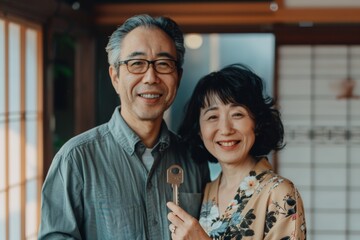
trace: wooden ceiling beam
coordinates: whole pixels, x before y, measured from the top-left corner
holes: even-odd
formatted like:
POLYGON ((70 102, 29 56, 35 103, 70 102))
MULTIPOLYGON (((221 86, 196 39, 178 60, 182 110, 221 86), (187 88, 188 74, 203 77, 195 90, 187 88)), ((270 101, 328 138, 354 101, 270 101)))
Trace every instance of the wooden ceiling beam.
POLYGON ((205 15, 210 14, 212 15, 220 13, 224 14, 245 13, 267 13, 271 12, 269 7, 269 3, 234 3, 229 2, 225 3, 132 3, 124 4, 126 3, 110 4, 96 4, 95 7, 94 12, 100 16, 106 14, 114 14, 116 15, 120 13, 130 16, 141 13, 148 13, 152 15, 205 15))
POLYGON ((129 17, 137 14, 146 13, 156 16, 161 15, 169 16, 183 26, 227 26, 250 25, 287 24, 306 22, 310 22, 316 24, 360 24, 360 8, 286 8, 280 5, 278 11, 271 11, 269 3, 187 3, 158 3, 152 4, 100 4, 95 6, 94 11, 94 18, 95 24, 99 26, 110 25, 118 25, 122 23, 129 17))

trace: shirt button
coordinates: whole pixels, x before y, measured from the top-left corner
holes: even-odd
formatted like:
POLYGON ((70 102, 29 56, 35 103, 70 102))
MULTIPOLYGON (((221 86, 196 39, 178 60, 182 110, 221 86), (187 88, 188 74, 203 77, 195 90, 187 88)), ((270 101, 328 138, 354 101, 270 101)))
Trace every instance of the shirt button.
POLYGON ((155 219, 154 218, 153 224, 156 225, 158 224, 158 221, 155 219))

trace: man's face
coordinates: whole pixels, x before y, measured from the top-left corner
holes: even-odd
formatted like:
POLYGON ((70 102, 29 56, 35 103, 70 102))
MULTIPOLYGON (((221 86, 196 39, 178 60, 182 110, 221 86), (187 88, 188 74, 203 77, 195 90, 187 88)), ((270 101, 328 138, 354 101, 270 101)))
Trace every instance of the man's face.
MULTIPOLYGON (((120 95, 121 105, 121 113, 126 122, 131 123, 136 123, 136 121, 152 121, 154 122, 161 121, 165 110, 168 109, 174 100, 181 76, 177 69, 173 72, 168 74, 161 74, 156 72, 151 64, 146 72, 141 74, 130 73, 127 68, 126 64, 121 64, 118 70, 111 66, 109 70, 113 85, 116 91, 120 95)), ((125 36, 121 45, 121 49, 120 60, 123 61, 131 59, 145 59, 150 61, 160 59, 177 59, 175 44, 168 35, 158 28, 151 28, 137 27, 125 36)))

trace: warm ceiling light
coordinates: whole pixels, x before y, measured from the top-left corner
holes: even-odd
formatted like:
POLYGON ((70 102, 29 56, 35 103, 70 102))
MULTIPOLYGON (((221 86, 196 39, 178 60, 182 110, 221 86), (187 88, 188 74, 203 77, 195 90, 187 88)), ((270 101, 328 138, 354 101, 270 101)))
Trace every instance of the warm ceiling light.
POLYGON ((193 49, 197 49, 201 47, 203 42, 203 39, 201 35, 199 34, 188 34, 186 35, 185 36, 185 44, 188 48, 193 49))

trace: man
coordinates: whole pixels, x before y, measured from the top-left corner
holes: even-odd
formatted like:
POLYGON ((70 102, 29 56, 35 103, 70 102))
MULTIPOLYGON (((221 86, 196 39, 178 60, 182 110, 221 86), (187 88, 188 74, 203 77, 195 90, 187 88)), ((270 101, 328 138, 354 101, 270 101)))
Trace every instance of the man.
POLYGON ((184 54, 183 35, 176 23, 165 17, 153 18, 147 15, 138 15, 129 19, 113 33, 106 48, 110 65, 109 72, 114 88, 120 97, 121 106, 116 108, 109 122, 86 132, 68 141, 56 155, 50 168, 42 190, 42 212, 39 239, 128 239, 170 239, 168 226, 166 201, 172 201, 172 188, 166 181, 166 171, 173 164, 181 165, 184 171, 184 181, 179 190, 180 205, 194 217, 198 217, 204 186, 209 179, 208 165, 197 165, 191 160, 188 152, 176 135, 169 131, 163 119, 164 111, 169 108, 175 98, 181 77, 184 54))

